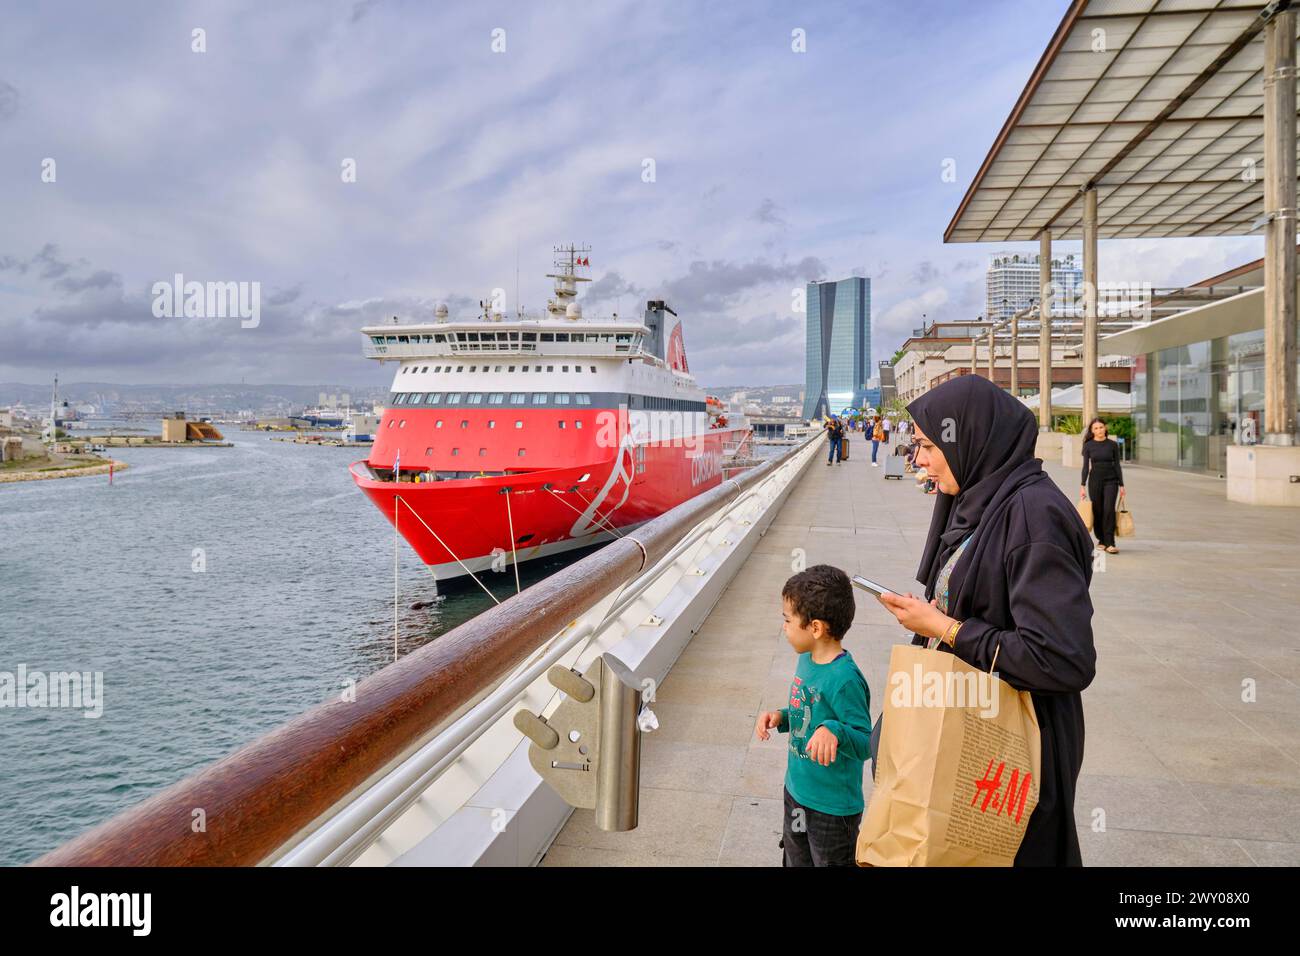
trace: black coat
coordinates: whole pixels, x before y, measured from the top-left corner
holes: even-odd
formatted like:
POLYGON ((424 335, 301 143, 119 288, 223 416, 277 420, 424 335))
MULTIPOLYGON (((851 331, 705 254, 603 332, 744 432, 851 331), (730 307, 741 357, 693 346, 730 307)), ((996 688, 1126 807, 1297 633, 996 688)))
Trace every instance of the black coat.
POLYGON ((1095 672, 1095 653, 1091 625, 1093 609, 1089 594, 1091 571, 1091 543, 1073 505, 1045 473, 1037 480, 1015 482, 1019 486, 983 516, 978 533, 956 564, 950 583, 949 615, 962 622, 954 649, 939 645, 974 667, 989 671, 996 651, 996 673, 1012 687, 1030 692, 1041 731, 1040 802, 1029 819, 1015 865, 1082 865, 1073 812, 1074 794, 1084 750, 1084 716, 1080 692, 1090 684, 1095 672))

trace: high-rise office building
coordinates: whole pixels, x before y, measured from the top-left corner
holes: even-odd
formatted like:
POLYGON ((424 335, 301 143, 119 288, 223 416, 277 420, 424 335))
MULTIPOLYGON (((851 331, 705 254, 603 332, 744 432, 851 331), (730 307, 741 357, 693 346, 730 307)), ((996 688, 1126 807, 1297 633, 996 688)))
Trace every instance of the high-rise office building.
MULTIPOLYGON (((1000 253, 991 256, 986 278, 986 318, 997 320, 1009 318, 1013 313, 1027 307, 1040 297, 1039 255, 1000 253)), ((1075 255, 1070 254, 1053 260, 1052 270, 1053 294, 1052 315, 1059 316, 1077 314, 1083 286, 1082 265, 1075 255)))
POLYGON ((869 366, 871 353, 870 328, 870 278, 851 277, 842 280, 814 282, 807 285, 806 385, 803 412, 804 418, 815 418, 851 407, 860 407, 871 371, 869 366))

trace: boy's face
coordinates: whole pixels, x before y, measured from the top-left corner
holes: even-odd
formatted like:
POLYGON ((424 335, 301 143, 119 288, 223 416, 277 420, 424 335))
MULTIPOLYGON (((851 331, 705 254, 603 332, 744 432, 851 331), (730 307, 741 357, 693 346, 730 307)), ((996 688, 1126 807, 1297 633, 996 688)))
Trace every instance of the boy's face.
POLYGON ((788 598, 783 598, 783 618, 784 622, 783 631, 785 637, 796 652, 801 654, 811 652, 818 638, 824 636, 825 623, 820 621, 812 620, 802 624, 799 617, 794 610, 788 598))

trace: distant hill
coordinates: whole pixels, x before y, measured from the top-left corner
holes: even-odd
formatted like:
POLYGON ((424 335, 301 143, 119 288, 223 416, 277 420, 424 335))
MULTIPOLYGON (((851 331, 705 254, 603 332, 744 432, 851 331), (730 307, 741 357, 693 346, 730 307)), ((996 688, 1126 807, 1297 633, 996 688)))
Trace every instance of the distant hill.
MULTIPOLYGON (((346 392, 354 406, 365 406, 387 398, 387 390, 373 387, 332 384, 311 385, 241 384, 188 385, 164 384, 130 385, 94 382, 59 382, 59 396, 62 401, 108 406, 110 410, 153 409, 195 412, 251 410, 289 412, 316 404, 322 392, 340 397, 346 392)), ((0 383, 0 408, 16 403, 39 407, 50 402, 52 384, 0 383)))

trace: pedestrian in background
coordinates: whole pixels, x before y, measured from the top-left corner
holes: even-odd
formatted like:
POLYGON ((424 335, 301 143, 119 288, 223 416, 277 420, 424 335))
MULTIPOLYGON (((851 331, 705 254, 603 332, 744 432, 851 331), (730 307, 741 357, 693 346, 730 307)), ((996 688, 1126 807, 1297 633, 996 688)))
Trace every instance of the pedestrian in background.
POLYGON ((1083 461, 1080 491, 1080 502, 1086 497, 1092 499, 1093 531, 1099 542, 1098 547, 1111 554, 1118 553, 1115 541, 1117 504, 1125 495, 1118 443, 1109 438, 1107 426, 1100 418, 1094 418, 1089 427, 1089 436, 1083 445, 1082 454, 1083 461))
POLYGON ((843 424, 840 419, 832 415, 827 421, 825 426, 829 437, 829 448, 827 464, 829 466, 839 461, 840 457, 841 443, 844 436, 843 424))
POLYGON ((876 415, 872 424, 872 430, 870 435, 872 443, 872 459, 871 463, 873 467, 878 467, 877 456, 879 445, 886 438, 881 415, 876 415))

